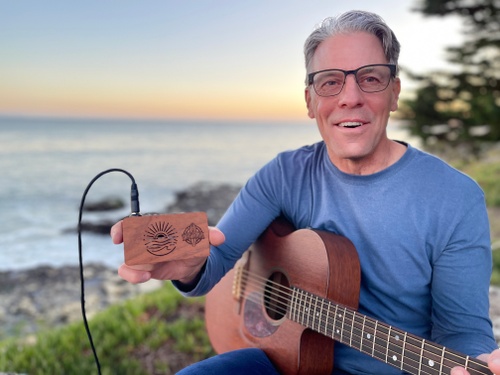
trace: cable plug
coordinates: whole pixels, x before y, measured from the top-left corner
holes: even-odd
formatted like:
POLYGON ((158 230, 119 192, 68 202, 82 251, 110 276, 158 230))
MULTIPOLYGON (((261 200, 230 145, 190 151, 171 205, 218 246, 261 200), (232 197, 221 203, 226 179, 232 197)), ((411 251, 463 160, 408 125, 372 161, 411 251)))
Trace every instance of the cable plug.
POLYGON ((141 216, 140 212, 139 197, 139 193, 137 185, 134 181, 131 186, 131 212, 130 216, 141 216))

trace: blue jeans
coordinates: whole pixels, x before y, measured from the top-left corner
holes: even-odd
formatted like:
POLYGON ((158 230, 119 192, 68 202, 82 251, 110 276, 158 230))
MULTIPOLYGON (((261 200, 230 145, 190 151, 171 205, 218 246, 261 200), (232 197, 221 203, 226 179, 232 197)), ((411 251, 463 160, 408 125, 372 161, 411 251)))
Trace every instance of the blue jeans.
POLYGON ((232 351, 209 358, 189 366, 177 373, 177 375, 232 375, 236 374, 241 375, 280 375, 263 351, 257 348, 248 348, 232 351))

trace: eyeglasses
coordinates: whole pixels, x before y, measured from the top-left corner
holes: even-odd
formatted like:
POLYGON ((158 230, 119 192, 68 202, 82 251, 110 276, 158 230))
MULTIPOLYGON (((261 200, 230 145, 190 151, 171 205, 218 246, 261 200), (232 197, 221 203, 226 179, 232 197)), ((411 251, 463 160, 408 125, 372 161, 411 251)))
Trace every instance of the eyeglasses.
POLYGON ((372 93, 382 91, 388 87, 390 80, 396 76, 396 65, 392 64, 373 64, 360 67, 354 70, 331 69, 314 72, 308 75, 308 84, 313 86, 316 93, 320 96, 334 96, 339 94, 344 86, 347 75, 354 74, 358 86, 363 92, 372 93))

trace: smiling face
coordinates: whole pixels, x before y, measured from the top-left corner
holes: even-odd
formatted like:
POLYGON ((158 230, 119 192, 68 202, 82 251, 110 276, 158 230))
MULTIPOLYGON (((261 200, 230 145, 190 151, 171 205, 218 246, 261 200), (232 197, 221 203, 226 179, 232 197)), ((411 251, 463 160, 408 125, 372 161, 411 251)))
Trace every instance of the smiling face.
MULTIPOLYGON (((316 119, 320 133, 327 147, 330 159, 338 168, 347 173, 367 174, 376 172, 395 162, 404 152, 399 145, 387 139, 386 128, 390 112, 396 110, 400 89, 400 83, 399 78, 391 79, 388 87, 383 91, 372 93, 364 93, 357 84, 354 75, 350 74, 346 78, 344 86, 339 94, 335 96, 325 97, 318 96, 312 86, 307 86, 305 94, 309 117, 316 119)), ((311 61, 309 72, 314 72, 327 69, 353 70, 366 65, 388 63, 379 39, 373 35, 363 32, 358 32, 347 34, 341 34, 330 37, 319 45, 311 61)))

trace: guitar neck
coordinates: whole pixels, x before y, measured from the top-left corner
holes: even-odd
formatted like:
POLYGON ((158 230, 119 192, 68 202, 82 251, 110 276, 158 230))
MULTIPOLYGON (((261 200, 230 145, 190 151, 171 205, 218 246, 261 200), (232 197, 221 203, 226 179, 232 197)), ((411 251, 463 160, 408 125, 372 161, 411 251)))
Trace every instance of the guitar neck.
POLYGON ((467 369, 471 375, 492 374, 484 363, 475 359, 413 335, 323 298, 297 288, 292 288, 287 316, 291 320, 359 351, 408 373, 418 375, 422 374, 437 375, 450 373, 450 369, 456 366, 461 366, 467 369))

